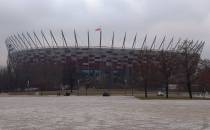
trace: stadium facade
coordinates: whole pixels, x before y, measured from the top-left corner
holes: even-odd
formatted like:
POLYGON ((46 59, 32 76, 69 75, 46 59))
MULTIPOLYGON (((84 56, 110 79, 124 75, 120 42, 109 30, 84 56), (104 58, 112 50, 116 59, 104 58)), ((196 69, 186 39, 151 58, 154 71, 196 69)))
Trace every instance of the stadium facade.
POLYGON ((173 37, 167 44, 165 38, 165 36, 160 43, 156 43, 156 36, 153 40, 150 46, 146 45, 147 41, 147 36, 145 36, 140 48, 136 48, 137 39, 137 35, 135 35, 132 43, 132 48, 125 48, 126 40, 126 32, 123 39, 121 48, 114 47, 114 32, 113 34, 110 47, 105 47, 101 45, 102 37, 102 31, 100 34, 99 46, 90 46, 89 41, 89 31, 86 37, 88 37, 87 46, 79 46, 76 32, 74 29, 74 37, 75 45, 70 47, 65 37, 63 31, 60 32, 61 41, 56 40, 57 36, 55 37, 52 31, 49 31, 49 37, 54 41, 50 44, 49 39, 47 39, 46 35, 42 30, 39 35, 34 32, 32 33, 25 33, 9 36, 5 42, 8 49, 8 66, 14 74, 17 80, 16 82, 23 86, 27 87, 30 81, 30 86, 42 89, 57 89, 62 85, 80 84, 81 86, 91 81, 92 86, 99 87, 116 87, 141 85, 141 81, 145 79, 145 73, 153 83, 151 86, 160 87, 163 85, 161 81, 164 76, 161 72, 170 70, 172 74, 170 76, 171 82, 173 83, 181 82, 181 77, 185 70, 183 64, 186 56, 191 57, 189 62, 192 67, 192 71, 195 72, 197 65, 204 43, 205 42, 199 41, 195 42, 191 40, 181 40, 175 41, 173 37))

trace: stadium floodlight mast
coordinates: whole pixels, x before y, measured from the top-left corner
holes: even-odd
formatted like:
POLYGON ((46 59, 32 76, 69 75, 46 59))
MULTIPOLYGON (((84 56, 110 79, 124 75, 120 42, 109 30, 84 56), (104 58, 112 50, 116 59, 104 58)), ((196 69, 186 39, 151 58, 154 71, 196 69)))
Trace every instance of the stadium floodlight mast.
POLYGON ((162 41, 158 49, 161 50, 161 46, 163 51, 164 47, 164 44, 166 37, 167 36, 164 36, 162 41))
POLYGON ((28 33, 26 33, 29 38, 33 44, 36 49, 38 48, 38 47, 32 38, 30 34, 31 33, 26 32, 28 33))
POLYGON ((190 48, 190 52, 192 52, 197 45, 198 45, 199 41, 198 39, 195 44, 190 48))
POLYGON ((175 45, 172 49, 172 51, 176 50, 179 45, 180 44, 182 39, 180 37, 179 39, 175 45))
POLYGON ((179 46, 178 45, 176 51, 179 52, 177 51, 181 51, 187 47, 187 43, 188 39, 184 39, 186 40, 183 40, 179 46))
POLYGON ((78 42, 76 32, 75 28, 74 30, 74 34, 75 44, 76 49, 78 46, 78 42))
POLYGON ((13 36, 9 36, 9 39, 20 49, 18 50, 22 50, 22 46, 19 44, 18 44, 16 40, 15 41, 13 36))
POLYGON ((15 40, 15 42, 16 40, 18 44, 21 45, 23 49, 27 49, 26 48, 21 42, 15 34, 13 36, 15 40))
MULTIPOLYGON (((49 33, 50 31, 51 40, 52 38, 52 44, 54 42, 55 43, 55 47, 58 47, 58 44, 54 36, 52 31, 50 29, 49 33)), ((53 44, 53 46, 54 46, 54 45, 53 44)))
POLYGON ((170 50, 170 48, 174 40, 174 38, 173 36, 169 43, 166 49, 166 50, 170 50))
POLYGON ((200 43, 196 45, 192 51, 194 52, 192 53, 196 53, 200 50, 198 49, 201 48, 201 47, 204 42, 202 40, 200 43))
POLYGON ((200 56, 202 52, 205 44, 205 41, 204 41, 198 53, 199 53, 200 56))
POLYGON ((195 53, 198 48, 203 42, 204 41, 202 41, 198 42, 197 44, 195 44, 193 48, 191 48, 192 53, 195 53))
POLYGON ((22 49, 26 49, 26 48, 19 40, 16 35, 13 35, 15 40, 16 40, 18 44, 22 46, 22 49))
POLYGON ((158 36, 155 36, 150 48, 150 52, 154 47, 155 49, 155 44, 157 37, 158 36))
POLYGON ((33 48, 30 42, 26 37, 23 32, 22 34, 22 35, 25 40, 27 44, 28 42, 28 44, 30 48, 30 49, 34 49, 33 48))
POLYGON ((63 40, 63 43, 64 43, 63 46, 65 46, 68 47, 67 42, 63 30, 61 30, 62 40, 63 40), (64 44, 65 44, 65 45, 64 44))
MULTIPOLYGON (((42 29, 41 31, 42 38, 43 40, 43 45, 45 40, 45 42, 46 42, 50 49, 51 47, 51 46, 48 41, 42 29)), ((35 38, 39 41, 39 42, 41 46, 42 47, 43 47, 40 41, 35 32, 34 33, 35 38)))
POLYGON ((114 47, 114 39, 115 35, 113 31, 112 40, 111 48, 113 49, 114 47))
POLYGON ((102 46, 102 30, 100 30, 100 38, 99 45, 101 49, 102 46))
POLYGON ((7 39, 9 43, 13 44, 13 45, 16 49, 17 52, 19 50, 19 46, 17 46, 15 42, 10 39, 12 38, 8 37, 8 39, 7 39))
POLYGON ((143 50, 147 39, 147 33, 144 38, 144 40, 141 47, 141 50, 143 50))
POLYGON ((137 36, 137 32, 134 37, 133 44, 132 43, 132 48, 135 49, 136 42, 137 36))
POLYGON ((205 41, 202 41, 198 46, 196 50, 195 49, 195 53, 199 54, 199 56, 202 51, 205 44, 205 41))
POLYGON ((194 43, 194 41, 192 39, 190 42, 189 40, 188 48, 191 48, 194 43))
POLYGON ((10 38, 12 37, 8 37, 8 41, 14 45, 16 47, 17 51, 20 50, 19 46, 17 46, 15 42, 10 38))
POLYGON ((28 45, 26 43, 22 38, 19 33, 17 35, 21 42, 25 45, 26 49, 29 49, 28 45))
MULTIPOLYGON (((90 42, 89 33, 89 29, 87 33, 88 39, 88 49, 90 46, 90 42)), ((88 56, 88 61, 89 59, 89 54, 88 56)), ((89 64, 89 63, 88 62, 88 64, 89 64)))
POLYGON ((194 43, 194 41, 192 40, 187 40, 186 44, 185 44, 184 48, 187 48, 189 53, 190 53, 190 51, 194 43))
POLYGON ((125 47, 126 35, 126 31, 123 39, 122 49, 126 48, 125 47))

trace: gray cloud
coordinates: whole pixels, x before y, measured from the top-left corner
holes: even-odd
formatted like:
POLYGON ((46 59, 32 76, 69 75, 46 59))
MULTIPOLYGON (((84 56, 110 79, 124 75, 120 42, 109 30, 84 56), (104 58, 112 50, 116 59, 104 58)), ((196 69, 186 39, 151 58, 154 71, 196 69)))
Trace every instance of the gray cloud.
POLYGON ((210 58, 210 52, 208 52, 208 48, 210 48, 210 1, 208 0, 155 0, 75 0, 77 1, 69 0, 0 0, 0 53, 0 64, 6 65, 7 53, 4 43, 5 38, 9 35, 17 32, 38 31, 42 29, 46 30, 51 29, 55 30, 62 29, 70 36, 70 35, 75 27, 80 33, 80 41, 84 42, 86 39, 85 35, 87 30, 91 30, 93 44, 96 44, 97 40, 97 34, 93 32, 97 26, 102 26, 103 30, 104 41, 110 40, 112 31, 116 32, 118 43, 122 39, 124 32, 128 32, 128 41, 132 39, 133 36, 137 31, 139 42, 146 33, 152 38, 156 33, 161 38, 165 35, 169 36, 168 39, 173 36, 177 38, 182 37, 197 40, 206 40, 206 45, 203 54, 203 58, 210 58))

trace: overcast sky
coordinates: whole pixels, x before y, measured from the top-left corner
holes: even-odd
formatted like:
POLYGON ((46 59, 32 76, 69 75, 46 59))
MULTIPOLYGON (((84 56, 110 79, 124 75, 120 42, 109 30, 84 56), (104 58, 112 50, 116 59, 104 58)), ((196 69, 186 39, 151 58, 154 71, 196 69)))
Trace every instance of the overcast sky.
MULTIPOLYGON (((18 32, 35 31, 39 32, 42 28, 46 32, 50 29, 57 32, 61 29, 63 29, 66 35, 70 37, 72 31, 75 27, 79 35, 80 41, 84 43, 86 31, 90 30, 92 40, 92 44, 96 44, 98 36, 94 31, 94 28, 101 27, 103 31, 103 44, 107 44, 111 38, 112 32, 114 30, 118 39, 116 45, 122 44, 120 42, 123 38, 123 33, 127 31, 128 39, 132 39, 137 31, 139 44, 141 44, 140 42, 146 33, 151 38, 157 35, 160 40, 165 34, 168 39, 172 37, 178 38, 181 37, 196 40, 204 40, 206 43, 202 56, 204 58, 210 58, 210 1, 208 0, 0 0, 0 65, 5 65, 7 58, 7 51, 4 42, 7 36, 18 32)), ((127 46, 131 45, 131 42, 127 42, 127 46)))

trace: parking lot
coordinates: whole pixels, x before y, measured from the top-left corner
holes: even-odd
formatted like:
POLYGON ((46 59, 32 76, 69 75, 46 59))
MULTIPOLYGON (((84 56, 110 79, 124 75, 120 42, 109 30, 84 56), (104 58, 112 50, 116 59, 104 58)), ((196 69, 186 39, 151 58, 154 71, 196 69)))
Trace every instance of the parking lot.
POLYGON ((67 97, 63 96, 58 97, 56 96, 5 96, 0 98, 0 130, 32 130, 36 129, 49 130, 59 129, 64 130, 210 130, 210 104, 209 100, 141 100, 131 96, 112 96, 108 97, 96 96, 71 96, 67 97))

